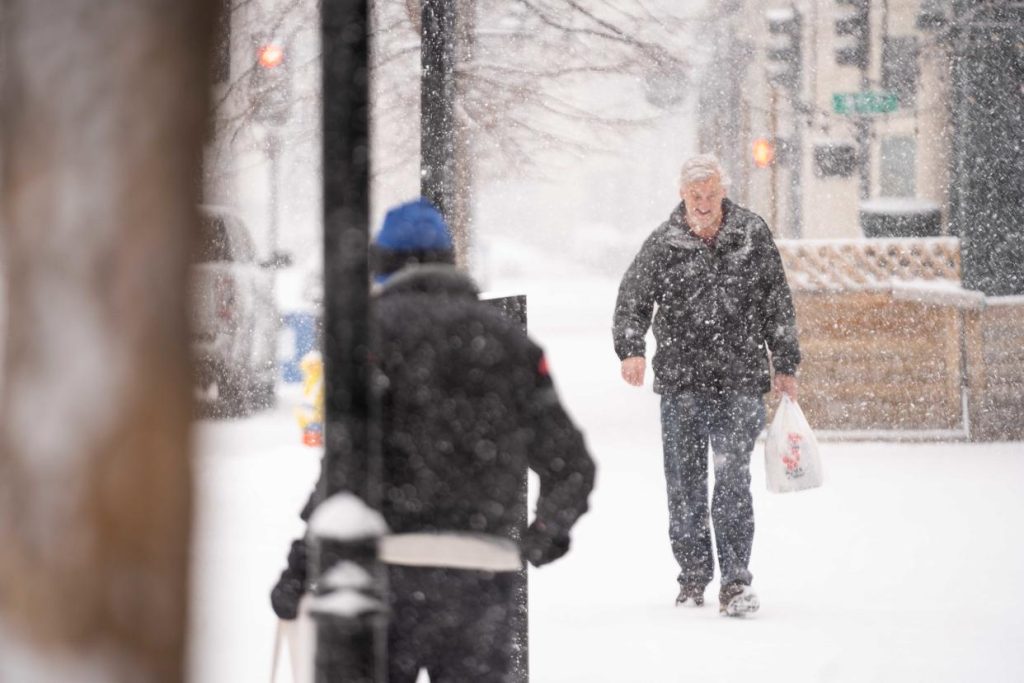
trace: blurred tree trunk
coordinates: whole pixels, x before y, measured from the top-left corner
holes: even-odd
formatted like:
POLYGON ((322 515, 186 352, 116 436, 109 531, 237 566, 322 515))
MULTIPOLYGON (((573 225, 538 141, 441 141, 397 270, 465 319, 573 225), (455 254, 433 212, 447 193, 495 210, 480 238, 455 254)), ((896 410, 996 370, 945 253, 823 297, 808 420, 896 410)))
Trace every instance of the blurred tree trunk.
POLYGON ((6 307, 0 438, 0 681, 183 681, 191 502, 189 439, 191 377, 188 350, 186 283, 189 251, 197 222, 198 174, 208 101, 208 55, 216 3, 199 0, 5 0, 2 5, 2 187, 0 191, 6 307))
POLYGON ((470 76, 475 24, 476 0, 434 0, 432 11, 417 2, 417 8, 434 18, 425 27, 420 19, 412 16, 412 3, 405 5, 411 20, 419 24, 421 33, 421 100, 420 115, 421 137, 421 191, 445 216, 452 234, 457 264, 468 268, 472 227, 473 167, 471 123, 463 105, 471 86, 470 76))
MULTIPOLYGON (((529 169, 544 168, 545 151, 556 150, 585 155, 597 150, 615 150, 619 133, 644 126, 673 113, 688 92, 692 40, 690 28, 704 26, 688 3, 649 3, 642 0, 573 0, 562 4, 529 0, 454 0, 458 10, 455 31, 455 95, 453 168, 455 193, 444 212, 452 229, 458 264, 467 266, 474 233, 473 199, 476 187, 485 176, 511 177, 529 169), (593 102, 583 93, 599 81, 614 87, 626 77, 646 85, 646 100, 627 112, 593 102)), ((371 39, 374 49, 374 126, 383 143, 375 173, 379 178, 415 156, 418 142, 422 156, 422 130, 407 124, 423 102, 409 80, 420 45, 413 44, 409 31, 422 38, 422 0, 372 3, 376 27, 371 39)))

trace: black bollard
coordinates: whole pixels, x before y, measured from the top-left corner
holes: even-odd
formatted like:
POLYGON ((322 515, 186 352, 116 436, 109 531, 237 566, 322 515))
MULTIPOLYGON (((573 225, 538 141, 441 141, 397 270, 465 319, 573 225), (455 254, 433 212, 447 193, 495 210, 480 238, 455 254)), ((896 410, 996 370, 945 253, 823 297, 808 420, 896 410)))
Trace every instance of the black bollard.
POLYGON ((318 505, 309 523, 309 577, 315 577, 311 611, 316 626, 315 683, 383 683, 386 679, 386 586, 376 555, 377 540, 385 531, 381 517, 370 507, 377 504, 380 458, 369 388, 369 278, 367 258, 369 223, 369 122, 368 9, 366 0, 324 0, 321 5, 323 140, 324 285, 325 450, 318 505))
POLYGON ((311 555, 310 562, 318 577, 311 589, 310 614, 316 625, 315 683, 385 683, 387 679, 386 654, 385 648, 387 637, 386 577, 378 560, 378 541, 388 531, 382 517, 351 493, 340 493, 319 504, 309 523, 311 555))

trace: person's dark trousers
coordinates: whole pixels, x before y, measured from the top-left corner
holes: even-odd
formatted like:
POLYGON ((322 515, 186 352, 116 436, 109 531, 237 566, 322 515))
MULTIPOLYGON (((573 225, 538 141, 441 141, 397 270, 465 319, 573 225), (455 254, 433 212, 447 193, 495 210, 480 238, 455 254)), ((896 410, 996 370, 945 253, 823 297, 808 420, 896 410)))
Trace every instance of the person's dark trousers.
POLYGON ((504 683, 512 680, 512 628, 514 572, 488 572, 424 567, 388 566, 392 610, 388 636, 389 683, 415 683, 420 667, 427 669, 431 683, 504 683))
POLYGON ((668 498, 670 539, 674 555, 681 568, 678 580, 682 586, 704 587, 711 582, 714 572, 708 504, 708 446, 710 442, 714 465, 714 482, 710 519, 713 523, 722 585, 737 581, 747 584, 753 579, 748 569, 754 531, 754 523, 751 490, 750 458, 756 439, 764 424, 765 410, 762 396, 711 391, 696 391, 662 395, 661 408, 664 461, 668 498))

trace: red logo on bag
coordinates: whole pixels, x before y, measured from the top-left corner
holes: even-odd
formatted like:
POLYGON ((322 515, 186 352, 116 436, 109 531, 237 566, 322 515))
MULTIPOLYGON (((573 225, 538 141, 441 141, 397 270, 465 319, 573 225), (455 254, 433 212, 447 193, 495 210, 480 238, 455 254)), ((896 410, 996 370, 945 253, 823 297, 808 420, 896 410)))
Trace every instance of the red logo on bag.
POLYGON ((804 471, 800 464, 801 455, 802 437, 800 433, 796 432, 787 433, 788 451, 782 455, 782 460, 786 467, 786 476, 791 479, 795 479, 804 475, 804 471))

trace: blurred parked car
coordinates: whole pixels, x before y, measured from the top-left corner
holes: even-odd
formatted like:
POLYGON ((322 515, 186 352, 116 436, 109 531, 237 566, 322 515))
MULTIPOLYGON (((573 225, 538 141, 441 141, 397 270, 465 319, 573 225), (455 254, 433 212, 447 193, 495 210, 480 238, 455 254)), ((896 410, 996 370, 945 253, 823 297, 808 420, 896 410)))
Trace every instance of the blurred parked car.
POLYGON ((192 297, 192 345, 196 368, 197 398, 203 413, 215 416, 241 416, 272 405, 274 401, 276 373, 275 362, 277 337, 280 321, 273 296, 274 269, 288 265, 290 259, 285 255, 276 255, 269 261, 259 263, 250 230, 239 217, 223 207, 200 206, 202 230, 193 261, 191 277, 192 297))

